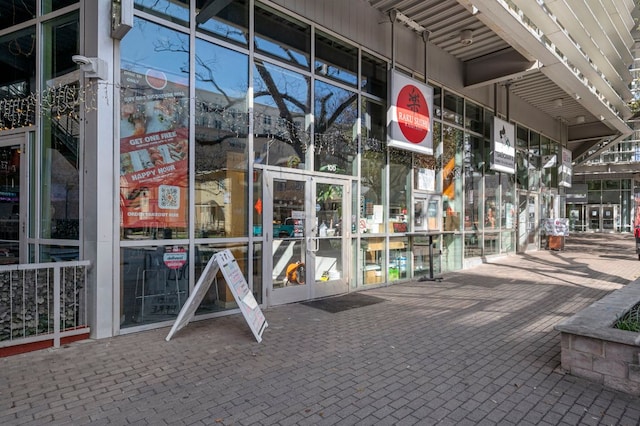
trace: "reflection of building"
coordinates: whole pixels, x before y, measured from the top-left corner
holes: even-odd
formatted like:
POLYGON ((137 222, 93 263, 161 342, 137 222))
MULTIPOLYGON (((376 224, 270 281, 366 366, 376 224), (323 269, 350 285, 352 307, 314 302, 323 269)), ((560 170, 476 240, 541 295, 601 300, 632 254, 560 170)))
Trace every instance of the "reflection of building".
MULTIPOLYGON (((444 0, 419 11, 398 0, 383 2, 347 2, 321 13, 313 0, 135 2, 133 26, 120 42, 110 37, 111 1, 72 0, 45 6, 35 20, 29 8, 16 2, 15 13, 0 16, 3 73, 0 79, 0 165, 14 160, 15 172, 0 174, 0 222, 3 226, 0 253, 9 252, 12 262, 32 263, 80 257, 93 262, 89 307, 93 337, 103 337, 172 321, 213 252, 231 249, 259 303, 269 306, 355 290, 422 274, 431 260, 437 272, 461 269, 488 257, 539 249, 541 219, 571 216, 570 228, 587 230, 598 216, 598 229, 628 230, 635 207, 635 174, 613 175, 601 165, 581 170, 582 155, 629 136, 628 107, 633 20, 631 7, 614 2, 624 24, 586 29, 577 21, 562 21, 559 16, 582 16, 590 10, 586 1, 539 3, 521 0, 511 2, 444 0), (406 79, 433 92, 429 126, 435 155, 398 145, 389 149, 387 126, 397 103, 389 97, 393 67, 406 79), (306 284, 294 287, 272 281, 301 257, 307 271, 306 284), (414 234, 427 228, 435 230, 436 257, 429 260, 426 239, 414 234), (175 269, 166 265, 165 253, 187 253, 187 263, 175 269), (471 28, 483 43, 458 42, 460 27, 471 28), (427 199, 431 210, 422 222, 414 217, 427 199), (442 25, 436 7, 450 10, 449 24, 442 25), (586 183, 586 201, 570 201, 586 183), (273 232, 293 222, 300 228, 295 232, 273 232), (571 165, 577 173, 568 189, 571 165), (71 58, 84 55, 82 68, 71 58), (319 235, 322 222, 332 230, 319 235), (351 19, 348 27, 337 16, 351 19)), ((197 314, 214 314, 235 306, 220 276, 197 314)), ((636 156, 635 147, 620 145, 618 156, 636 156)))

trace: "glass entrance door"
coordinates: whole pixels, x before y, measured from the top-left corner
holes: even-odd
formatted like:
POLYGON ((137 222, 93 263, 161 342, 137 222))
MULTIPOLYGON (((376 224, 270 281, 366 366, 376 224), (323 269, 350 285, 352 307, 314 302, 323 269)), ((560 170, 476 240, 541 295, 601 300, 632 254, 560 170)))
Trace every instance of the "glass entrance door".
POLYGON ((267 305, 274 305, 299 301, 348 292, 348 229, 343 229, 349 205, 346 201, 350 187, 347 181, 315 177, 290 173, 265 172, 264 209, 265 239, 264 270, 272 272, 265 274, 267 293, 267 305))
POLYGON ((538 196, 535 194, 519 193, 518 222, 518 240, 517 251, 521 253, 530 250, 535 250, 538 246, 538 225, 539 221, 538 208, 538 196))
POLYGON ((25 263, 26 225, 26 212, 24 204, 27 192, 25 186, 23 159, 25 150, 24 134, 0 137, 0 265, 25 263))

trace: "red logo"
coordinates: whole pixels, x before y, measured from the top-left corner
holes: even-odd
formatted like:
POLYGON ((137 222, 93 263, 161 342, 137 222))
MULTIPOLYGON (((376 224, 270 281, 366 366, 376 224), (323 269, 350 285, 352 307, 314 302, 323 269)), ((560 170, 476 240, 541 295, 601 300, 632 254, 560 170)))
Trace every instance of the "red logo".
POLYGON ((399 92, 396 104, 396 118, 401 131, 405 138, 411 143, 418 144, 424 140, 430 130, 430 114, 427 101, 422 93, 416 86, 410 85, 406 85, 399 92))

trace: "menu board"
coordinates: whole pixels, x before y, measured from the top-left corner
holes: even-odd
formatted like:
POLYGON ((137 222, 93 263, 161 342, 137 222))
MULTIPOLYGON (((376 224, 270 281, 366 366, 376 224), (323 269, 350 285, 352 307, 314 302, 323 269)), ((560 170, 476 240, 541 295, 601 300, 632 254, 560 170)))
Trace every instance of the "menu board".
POLYGON ((174 334, 188 324, 215 279, 217 272, 221 271, 232 294, 244 317, 258 342, 262 342, 262 335, 268 324, 243 275, 236 260, 230 250, 226 249, 213 255, 209 261, 189 298, 185 303, 165 340, 169 341, 174 334))

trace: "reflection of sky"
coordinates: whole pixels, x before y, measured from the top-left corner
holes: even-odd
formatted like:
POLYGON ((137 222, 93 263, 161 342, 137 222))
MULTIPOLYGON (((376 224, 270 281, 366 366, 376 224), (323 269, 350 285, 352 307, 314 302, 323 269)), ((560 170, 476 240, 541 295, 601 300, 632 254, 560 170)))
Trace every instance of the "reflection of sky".
POLYGON ((135 0, 135 4, 143 7, 144 8, 151 9, 161 15, 177 18, 185 22, 189 22, 189 0, 135 0))
POLYGON ((144 75, 148 68, 164 71, 171 81, 187 85, 188 79, 188 66, 189 62, 188 51, 188 36, 144 20, 136 19, 134 23, 134 28, 126 35, 121 44, 122 58, 122 67, 144 75))
POLYGON ((220 93, 220 88, 229 96, 233 98, 244 98, 246 95, 248 80, 248 59, 246 55, 221 47, 206 42, 198 39, 196 43, 196 88, 199 90, 205 90, 211 92, 220 93), (213 79, 219 88, 215 87, 212 81, 204 81, 202 80, 213 79))

